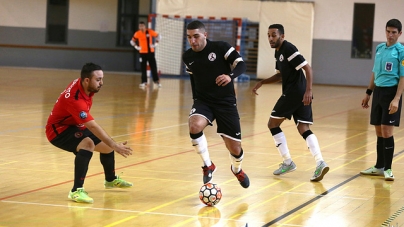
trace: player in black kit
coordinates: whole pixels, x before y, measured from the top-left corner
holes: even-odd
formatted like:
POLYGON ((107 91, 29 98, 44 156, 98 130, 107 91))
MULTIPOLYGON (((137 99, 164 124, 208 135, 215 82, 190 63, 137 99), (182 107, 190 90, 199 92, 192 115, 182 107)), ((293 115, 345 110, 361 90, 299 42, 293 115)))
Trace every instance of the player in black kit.
POLYGON ((209 155, 207 141, 205 136, 203 130, 215 120, 217 124, 217 132, 223 139, 227 148, 230 152, 231 168, 232 173, 236 176, 242 187, 248 188, 250 183, 248 177, 241 168, 241 164, 244 156, 243 150, 241 146, 241 133, 240 120, 237 108, 236 99, 233 80, 246 71, 246 65, 236 49, 227 43, 222 41, 211 41, 207 39, 207 33, 205 29, 205 25, 201 22, 196 20, 187 25, 187 38, 191 48, 186 51, 183 55, 183 61, 190 76, 193 98, 194 102, 189 117, 189 130, 192 144, 204 162, 203 171, 203 183, 211 182, 216 167, 211 160, 209 155))
POLYGON ((317 138, 310 129, 309 125, 313 123, 311 102, 312 104, 312 70, 309 64, 294 45, 284 40, 284 27, 280 24, 274 24, 269 26, 268 31, 268 39, 271 47, 276 49, 275 54, 277 73, 274 75, 257 83, 251 92, 257 95, 257 90, 264 84, 272 83, 282 81, 282 94, 275 105, 273 109, 268 123, 268 127, 273 137, 276 146, 283 160, 278 169, 273 172, 274 175, 281 175, 296 170, 296 165, 292 160, 287 144, 286 138, 280 127, 281 123, 286 119, 290 120, 292 116, 299 132, 305 141, 310 151, 316 162, 316 168, 313 175, 310 179, 312 181, 320 181, 329 170, 329 168, 323 158, 317 138), (304 75, 303 70, 305 70, 306 76, 304 75))

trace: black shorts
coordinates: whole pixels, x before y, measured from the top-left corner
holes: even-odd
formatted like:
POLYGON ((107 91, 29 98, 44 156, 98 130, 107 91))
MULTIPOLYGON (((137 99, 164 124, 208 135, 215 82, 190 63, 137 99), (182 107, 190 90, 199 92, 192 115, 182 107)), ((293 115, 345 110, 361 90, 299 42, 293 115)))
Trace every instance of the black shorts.
POLYGON ((86 128, 85 130, 81 130, 77 127, 75 126, 71 126, 68 128, 51 141, 49 142, 55 146, 61 149, 71 152, 76 153, 77 151, 77 147, 82 140, 87 137, 88 137, 93 140, 94 144, 96 145, 100 143, 101 141, 99 138, 94 135, 91 131, 86 128))
POLYGON ((203 117, 208 120, 208 121, 211 126, 215 119, 217 123, 217 133, 222 136, 232 139, 236 141, 241 141, 241 132, 240 119, 237 108, 236 104, 232 105, 224 106, 218 106, 210 105, 204 102, 197 100, 195 100, 190 113, 189 117, 196 115, 199 115, 203 117))
POLYGON ((277 118, 286 118, 291 120, 292 115, 294 120, 295 124, 302 123, 313 124, 313 120, 312 109, 311 103, 305 106, 303 102, 303 95, 296 93, 292 94, 282 95, 278 100, 273 109, 270 117, 277 118))
POLYGON ((398 110, 393 114, 389 114, 389 107, 391 102, 395 96, 397 91, 397 86, 392 87, 375 87, 373 94, 372 102, 371 106, 370 123, 372 125, 382 125, 399 126, 400 120, 402 101, 401 96, 400 98, 398 110))

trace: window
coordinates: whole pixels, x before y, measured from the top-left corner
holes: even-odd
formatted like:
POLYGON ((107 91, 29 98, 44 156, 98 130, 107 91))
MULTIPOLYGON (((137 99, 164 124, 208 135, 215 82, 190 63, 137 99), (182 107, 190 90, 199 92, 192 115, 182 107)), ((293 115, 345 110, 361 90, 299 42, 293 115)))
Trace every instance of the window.
POLYGON ((68 19, 68 12, 69 0, 48 0, 47 5, 47 10, 46 33, 46 43, 59 44, 67 44, 68 19))
POLYGON ((352 36, 352 40, 351 57, 354 58, 371 59, 372 57, 373 36, 374 20, 375 4, 355 3, 354 6, 353 31, 352 36))
MULTIPOLYGON (((118 5, 118 18, 117 41, 117 46, 130 46, 129 42, 132 38, 134 32, 138 30, 138 25, 141 20, 147 24, 147 18, 150 11, 150 6, 147 6, 146 14, 142 15, 138 14, 141 10, 139 7, 143 5, 144 0, 119 0, 118 5)), ((148 0, 147 2, 149 5, 150 3, 148 0)))

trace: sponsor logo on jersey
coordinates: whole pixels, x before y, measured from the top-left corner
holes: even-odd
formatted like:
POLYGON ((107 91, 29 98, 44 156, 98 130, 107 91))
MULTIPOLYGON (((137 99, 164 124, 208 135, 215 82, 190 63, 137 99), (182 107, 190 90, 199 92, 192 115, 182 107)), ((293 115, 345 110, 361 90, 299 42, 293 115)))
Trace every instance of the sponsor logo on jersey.
POLYGON ((216 57, 216 54, 213 52, 212 52, 208 55, 208 59, 211 61, 215 61, 216 57))
POLYGON ((77 138, 81 138, 83 135, 83 133, 81 132, 76 132, 74 136, 77 138))
POLYGON ((79 115, 80 118, 83 119, 87 118, 87 113, 85 111, 81 111, 79 115))
POLYGON ((284 56, 281 54, 279 58, 279 60, 281 63, 284 59, 284 56))

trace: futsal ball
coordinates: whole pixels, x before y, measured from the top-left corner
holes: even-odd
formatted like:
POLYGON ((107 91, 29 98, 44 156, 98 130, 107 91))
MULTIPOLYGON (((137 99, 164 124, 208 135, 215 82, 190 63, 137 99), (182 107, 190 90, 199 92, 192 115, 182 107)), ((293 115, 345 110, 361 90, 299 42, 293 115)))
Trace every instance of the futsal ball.
POLYGON ((217 184, 211 183, 206 183, 200 188, 199 197, 202 202, 206 205, 211 206, 218 204, 222 197, 222 193, 220 188, 217 184))

